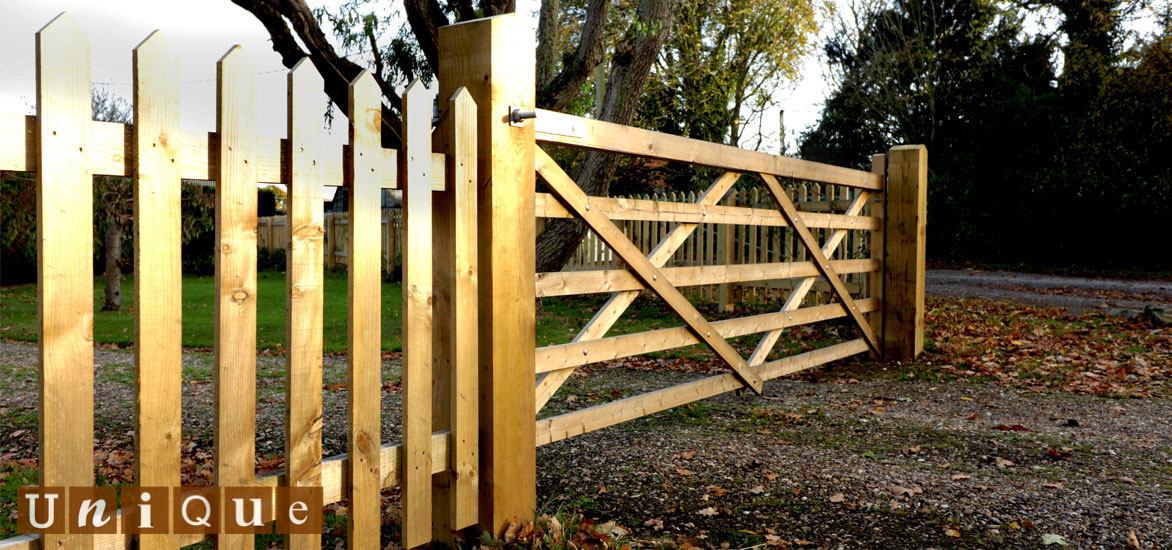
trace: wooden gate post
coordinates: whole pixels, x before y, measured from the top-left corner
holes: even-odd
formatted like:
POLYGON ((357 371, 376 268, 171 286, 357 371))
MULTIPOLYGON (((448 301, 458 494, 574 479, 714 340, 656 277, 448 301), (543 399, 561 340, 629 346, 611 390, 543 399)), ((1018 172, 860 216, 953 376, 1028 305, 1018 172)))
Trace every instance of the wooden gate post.
POLYGON ((923 350, 923 338, 925 303, 925 269, 927 174, 927 149, 921 145, 905 145, 891 148, 887 156, 887 185, 885 201, 886 211, 885 219, 886 253, 884 268, 885 291, 883 345, 886 360, 912 360, 923 350))
POLYGON ((532 120, 513 125, 509 123, 510 109, 533 110, 535 101, 535 37, 526 19, 513 13, 439 28, 439 98, 450 98, 459 87, 466 87, 477 105, 478 179, 479 340, 480 390, 479 407, 480 428, 479 528, 500 535, 510 521, 531 521, 536 507, 535 302, 535 134, 532 120))

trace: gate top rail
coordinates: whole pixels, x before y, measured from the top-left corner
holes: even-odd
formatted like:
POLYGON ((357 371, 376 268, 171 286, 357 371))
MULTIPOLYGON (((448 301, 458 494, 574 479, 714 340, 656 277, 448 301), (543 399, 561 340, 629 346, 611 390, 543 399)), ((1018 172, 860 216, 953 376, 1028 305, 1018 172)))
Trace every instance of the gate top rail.
POLYGON ((781 177, 812 181, 883 192, 883 177, 875 173, 781 156, 715 143, 539 109, 536 118, 536 138, 539 143, 553 143, 588 149, 701 165, 748 173, 764 173, 781 177))

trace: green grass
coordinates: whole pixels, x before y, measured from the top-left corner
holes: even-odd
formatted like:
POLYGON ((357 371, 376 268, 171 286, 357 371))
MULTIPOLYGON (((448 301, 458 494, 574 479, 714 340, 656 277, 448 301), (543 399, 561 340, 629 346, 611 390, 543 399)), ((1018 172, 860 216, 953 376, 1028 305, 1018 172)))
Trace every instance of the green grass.
MULTIPOLYGON (((214 277, 185 276, 183 280, 183 323, 182 346, 190 348, 211 348, 214 344, 214 277)), ((258 277, 257 308, 257 349, 275 350, 285 346, 286 319, 285 306, 285 276, 279 272, 261 272, 258 277)), ((94 337, 96 343, 129 346, 134 342, 133 277, 125 277, 122 284, 123 310, 119 312, 100 311, 104 300, 104 278, 95 278, 94 337)), ((36 341, 37 298, 35 285, 19 285, 0 289, 0 337, 26 341, 36 341)), ((324 348, 326 352, 345 351, 347 342, 347 279, 345 273, 327 273, 325 279, 324 314, 324 348)), ((389 351, 401 351, 399 339, 401 331, 401 286, 396 283, 384 283, 382 289, 382 349, 389 351)))
MULTIPOLYGON (((539 346, 568 342, 605 302, 609 295, 542 299, 536 335, 539 346)), ((182 345, 186 348, 211 348, 214 344, 214 277, 184 276, 183 281, 183 322, 182 345)), ((261 272, 258 277, 257 314, 257 346, 259 350, 278 350, 284 347, 286 340, 285 278, 282 272, 261 272)), ((119 312, 100 311, 104 301, 104 279, 99 277, 94 280, 94 338, 96 343, 128 347, 134 343, 134 280, 129 275, 122 282, 123 310, 119 312)), ((37 297, 35 284, 0 287, 0 338, 22 341, 36 341, 37 297)), ((345 351, 347 346, 347 276, 341 272, 330 272, 325 275, 324 317, 324 350, 328 353, 345 351)), ((608 334, 615 335, 678 326, 683 323, 657 299, 642 297, 628 310, 608 334)), ((402 290, 400 283, 382 283, 382 350, 401 351, 402 290)), ((674 356, 703 353, 697 346, 676 351, 674 356)))

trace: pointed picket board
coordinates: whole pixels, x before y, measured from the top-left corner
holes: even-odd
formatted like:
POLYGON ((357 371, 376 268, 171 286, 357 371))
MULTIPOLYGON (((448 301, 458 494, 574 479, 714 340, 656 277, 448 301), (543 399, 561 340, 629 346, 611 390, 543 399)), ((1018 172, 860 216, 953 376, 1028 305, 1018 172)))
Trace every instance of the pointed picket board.
MULTIPOLYGON (((181 479, 182 333, 181 213, 181 177, 178 159, 182 156, 181 130, 179 124, 179 73, 177 57, 165 37, 157 30, 133 50, 134 93, 133 156, 135 160, 134 178, 135 346, 135 482, 142 487, 178 487, 181 479)), ((139 548, 161 550, 177 546, 171 535, 147 534, 139 537, 139 548)), ((159 517, 155 521, 166 522, 171 518, 159 517)))
POLYGON ((403 507, 403 539, 405 547, 411 548, 431 541, 432 504, 431 500, 432 368, 432 304, 433 300, 431 191, 430 177, 432 93, 417 79, 406 88, 403 98, 404 111, 403 124, 404 149, 400 154, 405 223, 405 242, 403 278, 403 349, 403 396, 404 442, 402 503, 403 507))
MULTIPOLYGON (((94 484, 93 465, 93 207, 92 174, 89 165, 89 127, 92 116, 89 41, 69 15, 62 13, 36 33, 37 108, 37 192, 38 290, 39 382, 40 484, 47 487, 89 487, 94 484)), ((45 535, 42 548, 84 548, 93 546, 92 535, 45 535)))
POLYGON ((381 504, 381 486, 379 449, 381 437, 381 280, 377 234, 380 230, 381 194, 379 175, 381 148, 381 93, 372 75, 364 70, 349 85, 349 135, 352 153, 347 202, 349 208, 347 250, 349 290, 348 357, 348 431, 349 481, 348 538, 349 548, 380 548, 381 504))
MULTIPOLYGON (((302 58, 288 74, 288 140, 290 155, 286 221, 289 235, 287 257, 286 298, 287 315, 286 434, 286 484, 290 487, 320 487, 322 483, 322 370, 324 283, 324 217, 321 172, 324 138, 321 108, 326 104, 322 78, 308 58, 302 58)), ((321 548, 321 533, 285 535, 286 547, 299 550, 315 550, 321 548)))
MULTIPOLYGON (((215 401, 215 473, 217 486, 246 487, 254 484, 255 474, 256 323, 257 265, 256 260, 257 194, 255 66, 239 46, 234 46, 217 62, 217 101, 218 163, 215 167, 216 203, 215 401)), ((217 549, 251 550, 254 545, 254 534, 224 534, 218 536, 217 549)))

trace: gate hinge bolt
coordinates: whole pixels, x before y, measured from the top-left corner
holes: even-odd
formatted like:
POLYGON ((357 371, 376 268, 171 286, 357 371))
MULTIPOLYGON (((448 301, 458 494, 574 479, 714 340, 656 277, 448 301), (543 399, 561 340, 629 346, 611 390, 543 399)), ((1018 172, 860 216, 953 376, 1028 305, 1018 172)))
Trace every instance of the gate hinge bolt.
POLYGON ((513 126, 519 126, 523 125, 523 121, 527 119, 535 119, 537 115, 536 110, 526 110, 516 107, 510 107, 509 116, 509 123, 513 126))

